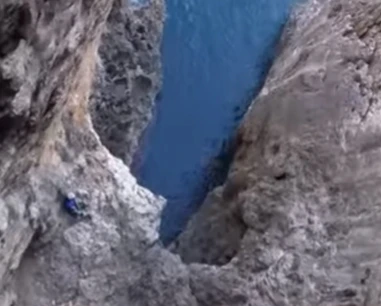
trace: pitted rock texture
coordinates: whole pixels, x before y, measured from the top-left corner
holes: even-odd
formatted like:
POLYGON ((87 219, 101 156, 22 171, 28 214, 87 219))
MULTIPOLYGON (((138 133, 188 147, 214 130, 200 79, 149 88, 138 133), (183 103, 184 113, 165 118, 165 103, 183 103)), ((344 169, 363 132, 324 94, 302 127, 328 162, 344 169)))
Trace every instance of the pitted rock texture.
POLYGON ((246 116, 237 137, 238 149, 226 184, 210 195, 205 205, 193 219, 177 243, 177 250, 185 261, 224 265, 220 267, 191 265, 191 282, 199 305, 325 305, 381 305, 380 285, 381 167, 381 108, 380 104, 381 64, 381 5, 380 1, 326 1, 309 1, 296 13, 282 41, 280 53, 271 71, 264 88, 246 116))
MULTIPOLYGON (((41 212, 35 212, 33 205, 38 197, 31 191, 33 178, 30 174, 39 163, 44 149, 43 145, 52 136, 50 128, 62 111, 74 87, 78 68, 89 49, 93 50, 104 22, 104 15, 108 13, 111 4, 109 0, 89 1, 59 1, 51 2, 3 0, 0 5, 0 148, 0 203, 2 215, 1 237, 0 288, 6 286, 9 278, 17 267, 23 253, 33 236, 42 218, 41 212)), ((48 216, 43 222, 48 223, 52 220, 48 216)), ((49 204, 45 203, 44 209, 49 210, 49 204)))
POLYGON ((3 0, 0 4, 0 216, 0 306, 35 306, 39 305, 76 306, 168 305, 169 301, 175 305, 196 305, 189 284, 189 271, 177 257, 157 245, 159 216, 165 201, 137 184, 126 165, 120 159, 113 157, 102 144, 91 123, 87 102, 91 91, 99 43, 112 4, 112 0, 72 1, 3 0), (85 203, 92 219, 73 220, 61 209, 64 193, 74 191, 79 201, 85 203))
POLYGON ((138 146, 141 135, 151 119, 155 98, 161 86, 161 72, 160 49, 164 18, 164 0, 153 0, 144 5, 136 6, 132 1, 115 1, 112 11, 108 19, 107 30, 103 36, 100 51, 101 59, 91 101, 91 113, 94 126, 103 144, 110 150, 112 154, 122 159, 127 165, 131 164, 133 156, 138 146))
POLYGON ((177 249, 187 265, 159 245, 157 231, 160 214, 165 201, 137 184, 126 165, 107 150, 93 129, 87 103, 91 91, 99 40, 112 4, 109 0, 73 1, 2 0, 0 7, 0 222, 0 306, 32 306, 43 305, 68 306, 252 306, 295 305, 318 306, 381 305, 379 232, 380 226, 380 166, 381 112, 379 104, 380 74, 380 1, 329 0, 311 1, 296 14, 282 40, 282 48, 264 88, 245 118, 237 137, 238 148, 227 182, 213 193, 178 242, 177 249), (78 199, 86 204, 92 219, 72 220, 61 208, 63 193, 74 190, 78 199))

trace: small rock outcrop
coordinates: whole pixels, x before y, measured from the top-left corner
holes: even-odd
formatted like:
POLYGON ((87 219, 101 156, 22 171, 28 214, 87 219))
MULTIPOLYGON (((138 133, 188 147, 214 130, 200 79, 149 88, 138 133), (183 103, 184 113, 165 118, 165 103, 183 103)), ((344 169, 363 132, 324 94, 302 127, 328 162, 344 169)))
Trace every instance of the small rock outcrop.
POLYGON ((95 129, 104 145, 109 149, 112 154, 122 159, 127 165, 131 164, 133 155, 138 147, 139 138, 151 119, 155 97, 161 86, 161 72, 160 49, 164 18, 164 0, 152 0, 142 4, 119 0, 115 2, 107 23, 107 29, 103 36, 100 51, 101 58, 94 87, 94 92, 90 103, 92 119, 95 129))

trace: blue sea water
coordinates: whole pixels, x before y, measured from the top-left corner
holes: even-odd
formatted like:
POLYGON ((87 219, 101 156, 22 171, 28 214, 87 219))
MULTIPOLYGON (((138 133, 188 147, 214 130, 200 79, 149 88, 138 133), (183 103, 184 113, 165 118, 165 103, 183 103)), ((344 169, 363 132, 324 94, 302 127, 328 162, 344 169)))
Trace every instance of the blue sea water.
POLYGON ((178 235, 185 226, 191 215, 198 209, 208 190, 223 180, 229 164, 228 155, 222 166, 214 167, 216 156, 220 156, 225 144, 233 134, 251 100, 261 87, 274 55, 275 47, 292 5, 297 0, 167 0, 167 18, 165 26, 162 49, 163 59, 163 89, 157 100, 154 120, 146 131, 134 169, 140 183, 153 191, 166 197, 168 202, 163 214, 160 231, 163 242, 168 243, 178 235))

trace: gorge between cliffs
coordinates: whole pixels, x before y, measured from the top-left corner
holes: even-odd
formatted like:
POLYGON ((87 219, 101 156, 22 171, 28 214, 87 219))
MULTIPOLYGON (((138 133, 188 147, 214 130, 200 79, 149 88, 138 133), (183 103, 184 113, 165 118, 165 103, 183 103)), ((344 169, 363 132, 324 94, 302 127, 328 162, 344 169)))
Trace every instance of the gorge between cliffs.
MULTIPOLYGON (((115 0, 2 0, 0 4, 0 306, 374 306, 381 305, 381 249, 380 245, 381 213, 381 117, 380 99, 381 79, 381 0, 322 0, 288 1, 284 11, 276 0, 214 1, 210 0, 182 2, 115 0), (215 181, 207 176, 207 188, 202 187, 196 204, 181 222, 181 229, 174 225, 170 243, 163 243, 163 223, 183 218, 177 213, 165 219, 165 210, 176 202, 153 187, 178 179, 170 174, 186 168, 184 154, 196 152, 186 147, 177 160, 170 153, 159 167, 159 174, 151 181, 152 159, 149 152, 151 142, 162 128, 173 120, 163 113, 167 104, 172 111, 188 110, 190 118, 205 108, 205 117, 194 120, 178 115, 181 123, 211 142, 207 145, 206 160, 196 164, 201 169, 227 148, 228 156, 215 181), (73 193, 77 202, 82 204, 88 218, 72 218, 61 204, 69 193, 73 193), (219 46, 207 45, 204 36, 223 29, 225 39, 235 41, 230 50, 222 39, 219 46), (209 34, 192 22, 209 15, 226 18, 214 28, 208 23, 209 34), (271 16, 278 21, 277 29, 269 32, 257 28, 271 16), (173 8, 184 20, 184 28, 165 28, 175 22, 173 8), (201 50, 205 51, 182 66, 181 56, 201 50), (274 37, 260 53, 256 41, 267 36, 274 37), (168 65, 168 57, 179 68, 171 81, 172 67, 168 65), (172 87, 175 81, 188 86, 188 92, 172 87), (263 64, 254 71, 237 64, 263 64), (200 72, 190 75, 190 84, 180 78, 186 72, 200 72), (187 42, 196 49, 182 49, 188 36, 193 38, 187 42), (204 121, 215 129, 210 135, 204 121), (270 13, 265 18, 257 12, 270 13)), ((200 183, 205 174, 197 174, 187 181, 190 189, 200 183)), ((197 142, 185 133, 189 144, 197 142)))

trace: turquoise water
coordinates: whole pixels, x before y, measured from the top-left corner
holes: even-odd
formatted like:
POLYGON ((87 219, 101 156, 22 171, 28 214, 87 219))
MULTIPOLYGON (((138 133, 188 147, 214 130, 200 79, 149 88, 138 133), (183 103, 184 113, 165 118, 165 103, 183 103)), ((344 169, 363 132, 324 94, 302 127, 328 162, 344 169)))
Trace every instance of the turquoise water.
POLYGON ((230 156, 224 144, 230 139, 252 98, 258 91, 263 82, 273 57, 275 46, 292 4, 296 0, 167 0, 167 16, 163 40, 163 89, 157 100, 155 119, 147 130, 143 140, 139 157, 134 166, 134 171, 140 183, 153 191, 166 197, 168 202, 163 214, 160 232, 163 242, 168 243, 183 229, 190 217, 198 208, 209 189, 223 182, 229 164, 230 156), (216 163, 216 156, 220 156, 223 163, 216 163))

